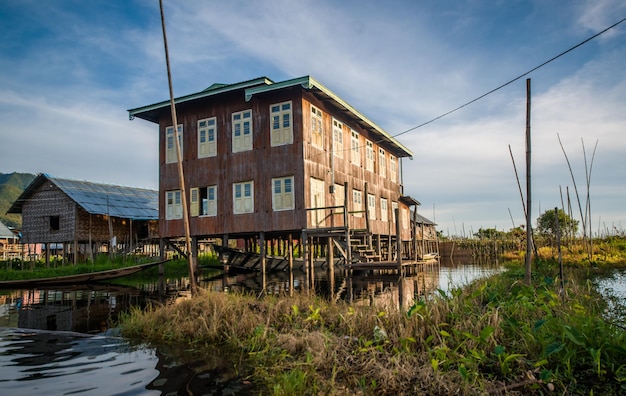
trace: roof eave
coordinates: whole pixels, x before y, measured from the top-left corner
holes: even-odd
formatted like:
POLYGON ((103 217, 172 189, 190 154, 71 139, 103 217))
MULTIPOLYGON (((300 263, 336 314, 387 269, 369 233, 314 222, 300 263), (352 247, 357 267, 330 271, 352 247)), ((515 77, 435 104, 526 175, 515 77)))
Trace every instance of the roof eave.
POLYGON ((279 83, 272 84, 267 86, 252 87, 245 90, 245 100, 248 101, 256 94, 260 94, 284 88, 300 85, 305 89, 309 90, 316 89, 333 101, 340 107, 351 113, 367 126, 375 130, 381 137, 384 141, 396 147, 399 153, 398 157, 413 157, 413 152, 369 119, 322 84, 310 76, 305 76, 298 78, 289 80, 279 83))
MULTIPOLYGON (((234 84, 227 85, 214 89, 208 89, 195 93, 176 98, 174 99, 175 104, 179 104, 207 97, 249 87, 255 85, 263 84, 268 85, 272 85, 273 81, 266 77, 261 77, 259 78, 234 84)), ((129 114, 129 119, 132 120, 136 117, 139 118, 156 123, 158 123, 158 118, 157 114, 161 111, 171 106, 171 100, 166 100, 157 103, 128 110, 129 114)))

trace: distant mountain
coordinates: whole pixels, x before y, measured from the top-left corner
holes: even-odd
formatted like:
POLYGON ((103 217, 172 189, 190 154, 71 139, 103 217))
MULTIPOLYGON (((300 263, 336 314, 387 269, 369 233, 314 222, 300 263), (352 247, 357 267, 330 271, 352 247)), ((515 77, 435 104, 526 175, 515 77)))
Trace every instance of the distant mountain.
POLYGON ((18 173, 14 172, 8 174, 0 173, 0 221, 7 226, 21 228, 21 215, 13 214, 5 214, 8 210, 26 188, 34 179, 37 175, 26 173, 18 173))

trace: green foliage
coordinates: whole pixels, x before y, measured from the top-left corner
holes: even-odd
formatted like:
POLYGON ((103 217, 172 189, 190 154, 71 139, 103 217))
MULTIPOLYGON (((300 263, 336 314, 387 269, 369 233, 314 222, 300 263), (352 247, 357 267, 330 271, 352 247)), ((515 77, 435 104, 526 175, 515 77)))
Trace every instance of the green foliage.
POLYGON ((6 214, 11 205, 13 204, 25 189, 34 179, 36 175, 25 173, 14 173, 16 172, 8 174, 0 173, 0 222, 4 223, 5 225, 17 228, 21 228, 21 215, 15 214, 6 214))
POLYGON ((487 228, 485 229, 481 228, 473 235, 477 238, 482 239, 493 239, 497 238, 501 239, 505 234, 505 233, 494 228, 487 228))
POLYGON ((579 222, 573 219, 562 210, 558 208, 558 218, 554 210, 546 210, 537 220, 537 231, 544 236, 552 239, 556 238, 557 226, 557 217, 558 219, 558 225, 561 235, 575 235, 578 229, 579 222))

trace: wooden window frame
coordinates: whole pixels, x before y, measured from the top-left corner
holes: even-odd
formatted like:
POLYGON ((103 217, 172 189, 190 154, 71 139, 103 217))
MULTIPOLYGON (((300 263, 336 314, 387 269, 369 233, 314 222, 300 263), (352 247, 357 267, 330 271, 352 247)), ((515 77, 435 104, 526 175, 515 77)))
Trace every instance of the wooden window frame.
POLYGON ((271 189, 272 187, 272 207, 274 211, 295 210, 294 176, 286 176, 288 177, 272 178, 271 189), (279 191, 276 191, 278 187, 279 191))
POLYGON ((205 158, 217 156, 217 121, 216 116, 204 119, 198 120, 197 126, 198 134, 198 158, 205 158))
POLYGON ((334 155, 340 158, 343 158, 344 145, 343 142, 343 123, 337 119, 333 118, 333 146, 334 155))
POLYGON ((243 182, 233 183, 233 214, 243 214, 254 213, 254 181, 245 181, 243 182))
POLYGON ((323 112, 318 108, 312 105, 311 106, 311 142, 312 145, 319 148, 323 148, 323 139, 324 135, 323 128, 323 112))
POLYGON ((293 106, 291 101, 287 101, 270 105, 270 145, 273 147, 285 145, 293 143, 293 106))
MULTIPOLYGON (((175 141, 174 142, 175 135, 173 126, 168 126, 165 130, 165 163, 168 164, 172 163, 176 163, 178 159, 175 141)), ((178 127, 178 131, 179 141, 181 154, 184 158, 183 143, 183 125, 179 123, 178 127)))
POLYGON ((249 151, 253 149, 253 125, 252 110, 248 109, 232 113, 231 117, 232 123, 232 151, 233 153, 249 151))
POLYGON ((173 220, 182 219, 183 215, 182 210, 182 198, 180 190, 170 190, 165 192, 166 196, 165 205, 165 220, 173 220))

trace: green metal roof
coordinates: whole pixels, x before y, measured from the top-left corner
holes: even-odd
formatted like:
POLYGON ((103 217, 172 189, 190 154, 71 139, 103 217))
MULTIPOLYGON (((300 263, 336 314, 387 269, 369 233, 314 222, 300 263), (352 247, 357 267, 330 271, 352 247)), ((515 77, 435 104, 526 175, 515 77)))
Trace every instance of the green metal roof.
MULTIPOLYGON (((175 99, 175 104, 183 103, 232 91, 262 84, 267 86, 274 83, 266 77, 261 77, 255 79, 233 84, 222 84, 218 83, 214 84, 202 91, 192 94, 180 97, 175 99)), ((166 100, 161 102, 133 109, 128 109, 129 117, 131 120, 137 117, 156 123, 158 123, 158 113, 171 105, 170 100, 166 100)))
MULTIPOLYGON (((176 104, 187 102, 244 88, 245 101, 249 101, 253 96, 275 91, 294 86, 299 86, 333 102, 339 109, 350 116, 364 127, 372 130, 385 142, 395 148, 398 157, 413 157, 413 152, 376 124, 311 76, 306 76, 275 83, 266 77, 262 77, 244 82, 229 85, 221 84, 214 84, 203 91, 175 99, 176 104)), ((170 106, 170 101, 164 101, 155 104, 128 110, 130 119, 137 117, 153 122, 158 123, 158 114, 170 106)))

